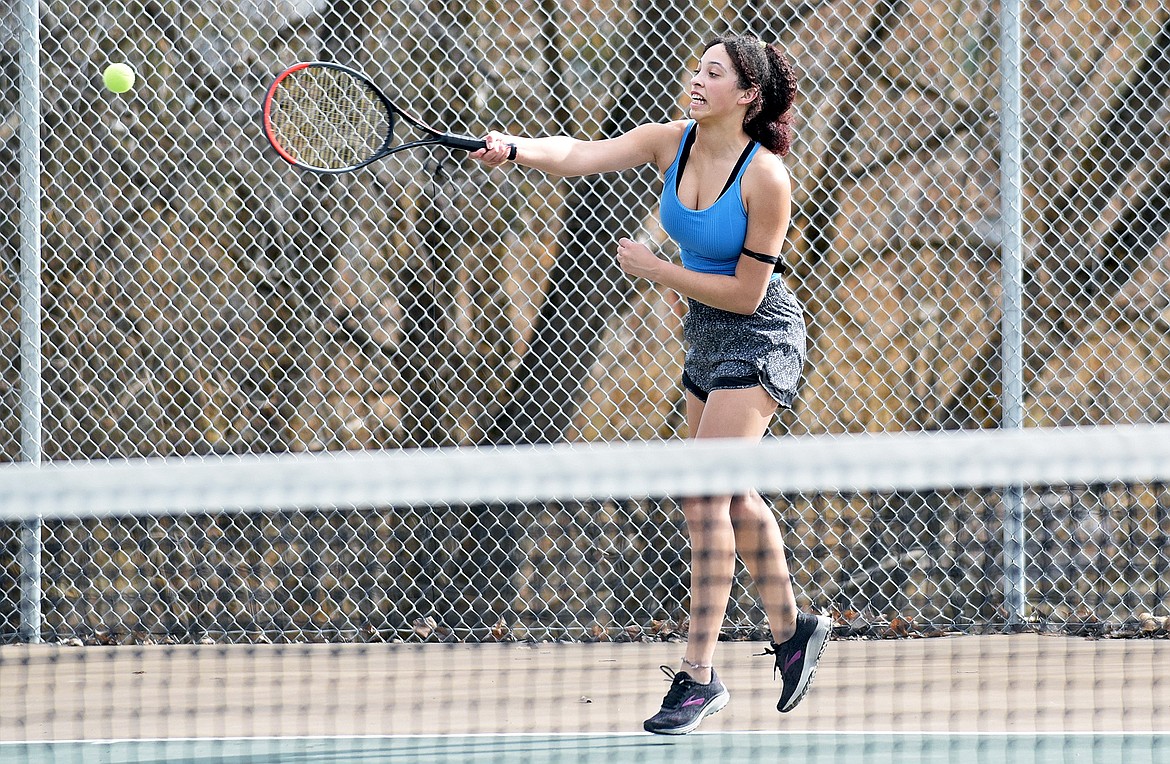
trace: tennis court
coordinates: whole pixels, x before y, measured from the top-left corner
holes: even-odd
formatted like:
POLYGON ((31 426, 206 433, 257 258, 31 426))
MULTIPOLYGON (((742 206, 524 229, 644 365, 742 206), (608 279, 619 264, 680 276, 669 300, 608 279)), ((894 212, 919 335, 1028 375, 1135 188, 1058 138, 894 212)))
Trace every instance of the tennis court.
POLYGON ((281 762, 285 761, 410 762, 423 761, 444 764, 477 760, 533 763, 593 760, 632 762, 704 762, 729 757, 736 761, 759 762, 785 760, 820 762, 846 761, 999 762, 1010 763, 1123 761, 1141 764, 1166 761, 1167 734, 987 733, 777 733, 703 732, 672 740, 648 735, 491 735, 471 737, 389 737, 246 740, 122 741, 99 743, 65 743, 17 746, 17 752, 31 762, 67 762, 224 761, 281 762))
MULTIPOLYGON (((494 636, 461 636, 437 626, 316 640, 237 634, 182 639, 148 631, 102 643, 1 645, 0 758, 16 762, 490 761, 495 762, 642 761, 981 761, 994 762, 1091 761, 1162 762, 1170 755, 1170 671, 1162 621, 1097 626, 1074 636, 1067 623, 894 628, 892 621, 860 638, 844 613, 836 613, 837 635, 823 658, 810 696, 788 715, 775 712, 780 689, 762 641, 737 640, 729 628, 715 656, 719 674, 731 693, 731 703, 685 740, 642 733, 669 686, 657 666, 677 666, 684 647, 679 633, 616 628, 591 639, 523 636, 520 622, 494 636)), ((967 506, 989 515, 1007 494, 969 487, 1028 485, 1027 500, 1039 506, 1080 497, 1050 487, 1100 484, 1097 475, 1135 482, 1157 480, 1170 462, 1170 441, 1162 427, 1062 431, 779 439, 762 444, 676 442, 502 449, 239 457, 217 463, 150 461, 8 469, 0 488, 0 516, 37 514, 62 527, 118 540, 125 562, 178 538, 189 539, 176 553, 195 564, 208 557, 195 542, 265 545, 224 520, 252 513, 279 518, 336 506, 346 518, 369 507, 545 502, 564 497, 638 497, 759 487, 770 495, 797 492, 861 495, 873 503, 891 492, 933 489, 938 528, 960 528, 967 506), (176 511, 200 518, 191 527, 158 521, 176 511)), ((1161 513, 1160 492, 1118 491, 1130 529, 1161 513)), ((142 571, 166 595, 168 569, 142 571)), ((950 591, 946 578, 908 585, 950 591)), ((505 539, 517 549, 531 543, 520 533, 505 539)), ((1143 582, 1133 576, 1115 581, 1134 590, 1143 582)), ((278 543, 297 542, 287 530, 278 543)))
POLYGON ((21 674, 26 693, 0 711, 0 739, 26 741, 0 748, 3 759, 19 761, 496 761, 551 762, 590 759, 628 761, 775 761, 795 756, 814 761, 1094 761, 1161 762, 1170 754, 1170 677, 1163 640, 1089 640, 1056 635, 1016 634, 889 640, 838 640, 829 647, 810 698, 788 715, 776 714, 770 663, 754 643, 725 643, 720 650, 720 671, 733 701, 704 725, 704 733, 678 739, 647 735, 639 730, 665 686, 654 666, 677 662, 678 644, 314 645, 88 647, 10 646, 0 649, 0 676, 21 674))
MULTIPOLYGON (((3 6, 0 191, 12 211, 0 228, 0 364, 0 764, 63 762, 1077 762, 1170 763, 1170 273, 1170 14, 1165 0, 799 3, 568 0, 564 3, 260 0, 207 4, 20 0, 3 6), (612 170, 621 155, 675 159, 674 197, 700 179, 695 214, 727 146, 749 137, 719 199, 764 146, 784 158, 793 185, 741 186, 745 263, 760 276, 734 280, 741 298, 780 272, 791 295, 785 356, 795 407, 773 419, 763 443, 686 443, 700 428, 680 380, 694 365, 707 293, 631 266, 629 246, 688 264, 660 202, 671 171, 612 170), (790 582, 797 609, 829 618, 836 633, 809 696, 789 715, 774 710, 782 686, 762 648, 791 614, 790 582), (711 39, 725 30, 753 35, 713 45, 755 64, 756 97, 778 113, 766 134, 727 119, 751 102, 707 97, 711 39), (686 139, 550 168, 524 136, 612 139, 694 118, 686 139), (692 735, 670 738, 641 731, 668 692, 689 715, 719 707, 720 686, 665 680, 658 666, 704 670, 718 633, 714 662, 732 701, 692 735), (734 560, 692 522, 698 498, 719 497, 716 537, 738 520, 734 560), (516 165, 464 161, 496 129, 513 135, 516 165), (452 135, 406 146, 407 109, 452 135), (349 76, 296 87, 297 72, 343 71, 349 76), (101 76, 109 64, 136 74, 128 87, 101 76), (763 522, 752 538, 745 496, 763 522), (560 170, 605 170, 570 180, 560 170)), ((828 624, 774 652, 799 700, 828 624)), ((714 271, 701 277, 714 291, 730 284, 714 271)))

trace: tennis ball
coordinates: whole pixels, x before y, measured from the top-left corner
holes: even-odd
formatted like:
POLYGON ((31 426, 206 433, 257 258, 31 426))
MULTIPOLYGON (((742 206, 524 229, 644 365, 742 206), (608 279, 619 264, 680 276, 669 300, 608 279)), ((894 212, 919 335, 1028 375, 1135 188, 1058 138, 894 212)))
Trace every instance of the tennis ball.
POLYGON ((111 92, 118 93, 123 93, 129 90, 133 87, 135 80, 135 74, 133 69, 128 65, 124 63, 116 63, 108 65, 103 73, 103 80, 105 85, 111 92))

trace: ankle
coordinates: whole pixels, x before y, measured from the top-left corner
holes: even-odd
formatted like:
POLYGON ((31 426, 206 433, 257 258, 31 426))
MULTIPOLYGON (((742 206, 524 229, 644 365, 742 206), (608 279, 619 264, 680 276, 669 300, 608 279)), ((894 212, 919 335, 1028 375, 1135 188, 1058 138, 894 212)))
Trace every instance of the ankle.
POLYGON ((682 667, 681 671, 687 674, 696 682, 700 684, 707 684, 711 681, 713 668, 712 664, 704 664, 697 662, 692 662, 684 656, 681 660, 682 667))
POLYGON ((790 639, 795 635, 797 626, 795 618, 792 621, 779 627, 771 628, 773 644, 778 645, 782 644, 790 639))

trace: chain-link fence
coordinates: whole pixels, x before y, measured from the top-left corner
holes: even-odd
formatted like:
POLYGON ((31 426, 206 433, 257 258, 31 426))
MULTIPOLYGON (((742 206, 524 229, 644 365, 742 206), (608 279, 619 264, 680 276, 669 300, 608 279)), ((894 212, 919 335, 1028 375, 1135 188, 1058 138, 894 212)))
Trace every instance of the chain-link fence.
MULTIPOLYGON (((787 48, 800 73, 788 279, 806 306, 811 336, 808 379, 795 409, 778 420, 775 434, 998 427, 1002 413, 1000 5, 990 2, 876 0, 802 3, 649 1, 448 3, 389 0, 114 0, 103 4, 50 0, 40 6, 42 302, 38 454, 48 461, 682 436, 680 298, 620 274, 613 257, 617 237, 630 234, 674 254, 656 219, 657 174, 647 169, 565 181, 513 166, 489 172, 445 149, 400 155, 343 178, 300 175, 276 158, 260 134, 259 101, 274 74, 295 60, 336 59, 369 73, 429 121, 473 136, 489 129, 598 138, 679 116, 685 77, 705 39, 727 29, 752 31, 787 48), (118 96, 102 89, 100 71, 110 61, 128 61, 140 75, 134 91, 118 96)), ((86 636, 130 631, 343 634, 430 619, 475 627, 525 619, 544 628, 616 629, 677 614, 684 568, 679 513, 641 505, 612 520, 630 544, 658 549, 629 608, 597 624, 598 605, 573 594, 599 574, 597 515, 549 506, 526 526, 443 508, 406 516, 345 515, 57 524, 44 528, 45 634, 86 636), (350 550, 399 539, 408 565, 365 579, 373 563, 350 550), (560 549, 538 565, 517 565, 515 546, 560 549), (571 539, 564 548, 531 537, 537 526, 571 539)), ((1170 421, 1170 13, 1162 0, 1037 1, 1022 11, 1024 420, 1030 427, 1170 421)), ((816 606, 903 613, 934 622, 985 622, 1001 616, 999 564, 970 565, 952 575, 975 582, 923 598, 920 578, 906 573, 895 597, 877 578, 909 561, 933 520, 906 521, 897 544, 865 543, 895 533, 864 528, 875 518, 941 518, 951 528, 979 519, 962 544, 998 534, 998 499, 978 511, 895 497, 850 512, 852 529, 821 516, 832 501, 782 505, 799 557, 834 561, 807 595, 816 606)), ((1098 518, 1098 557, 1141 538, 1126 565, 1147 581, 1169 562, 1166 494, 1157 487, 1120 497, 1106 490, 1062 497, 1057 512, 1032 496, 1030 521, 1052 547, 1042 566, 1054 586, 1028 593, 1033 607, 1059 618, 1083 609, 1096 619, 1128 616, 1111 580, 1071 603, 1051 592, 1082 591, 1085 516, 1098 518), (1140 520, 1112 522, 1137 507, 1140 520)), ((0 222, 0 420, 0 453, 11 462, 22 456, 20 310, 18 4, 2 5, 4 45, 0 65, 0 222)), ((17 633, 18 528, 0 528, 0 635, 17 633)), ((1150 584, 1140 601, 1165 608, 1165 593, 1150 584)))

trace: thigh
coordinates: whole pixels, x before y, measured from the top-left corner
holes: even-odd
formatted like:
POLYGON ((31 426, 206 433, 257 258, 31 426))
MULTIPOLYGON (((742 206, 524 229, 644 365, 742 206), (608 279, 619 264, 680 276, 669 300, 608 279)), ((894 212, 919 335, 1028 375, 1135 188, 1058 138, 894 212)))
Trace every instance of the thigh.
POLYGON ((689 390, 685 390, 684 394, 685 406, 685 416, 687 424, 687 428, 688 438, 695 438, 697 435, 705 406, 705 402, 689 390))
POLYGON ((688 392, 687 405, 687 417, 691 438, 744 438, 759 439, 763 437, 778 406, 777 402, 759 385, 751 387, 736 389, 722 389, 711 391, 705 404, 688 392))

